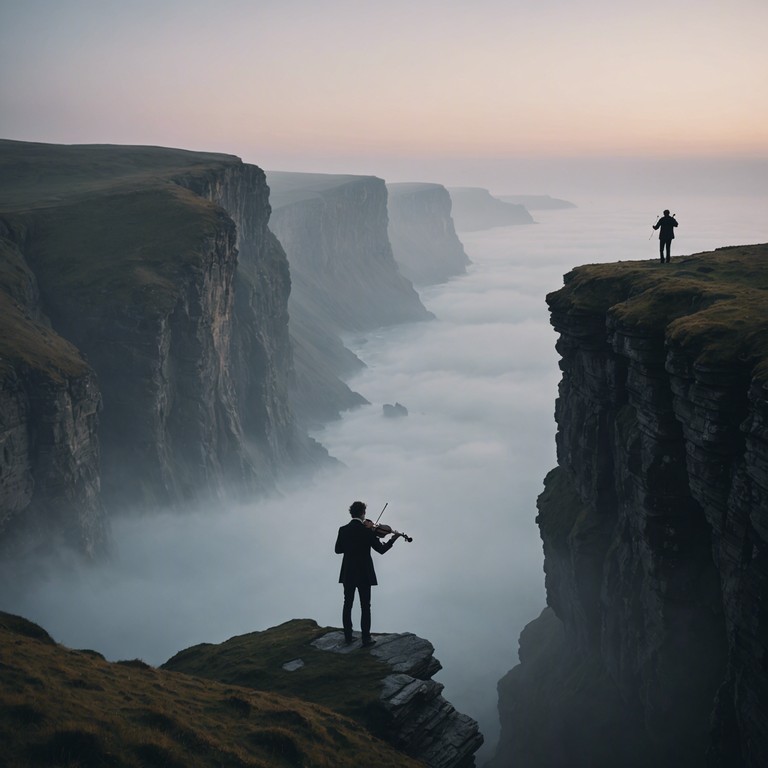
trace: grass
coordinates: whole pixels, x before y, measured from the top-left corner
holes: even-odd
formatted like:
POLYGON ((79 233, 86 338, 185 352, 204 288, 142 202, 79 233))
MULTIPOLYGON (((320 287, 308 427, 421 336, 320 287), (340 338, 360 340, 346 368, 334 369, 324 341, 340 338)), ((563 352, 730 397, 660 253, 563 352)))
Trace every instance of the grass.
POLYGON ((313 620, 291 620, 264 632, 256 632, 234 637, 221 644, 201 644, 180 652, 162 667, 222 682, 299 697, 356 719, 377 735, 384 738, 389 724, 386 713, 379 703, 380 686, 384 675, 381 663, 368 653, 336 654, 318 650, 311 646, 311 642, 331 630, 319 627, 313 620), (297 658, 304 660, 304 667, 293 673, 282 669, 283 663, 297 658))
MULTIPOLYGON (((411 768, 421 765, 371 735, 359 722, 300 698, 153 668, 141 662, 110 663, 93 651, 75 651, 56 644, 41 628, 21 618, 0 613, 0 740, 4 768, 36 768, 49 765, 64 768, 161 768, 231 767, 236 768, 338 768, 365 765, 411 768)), ((312 622, 300 622, 294 627, 285 625, 274 632, 254 633, 261 640, 251 647, 255 653, 263 649, 269 660, 262 661, 274 677, 276 659, 309 650, 298 640, 321 630, 312 622), (282 641, 289 643, 284 652, 279 649, 282 641)), ((375 664, 368 654, 341 657, 348 665, 335 670, 340 683, 358 672, 357 663, 365 657, 375 664)), ((360 685, 368 685, 370 678, 362 676, 360 685)))
POLYGON ((152 147, 124 147, 104 145, 64 146, 0 140, 0 374, 20 362, 53 375, 79 373, 86 367, 78 352, 48 326, 47 318, 60 330, 62 317, 70 328, 84 318, 98 323, 125 311, 148 318, 168 311, 174 304, 189 272, 204 270, 212 238, 235 234, 232 224, 220 209, 174 182, 184 175, 209 173, 241 162, 235 157, 152 147), (41 316, 33 286, 39 286, 42 308, 49 318, 41 316))
POLYGON ((664 334, 668 343, 678 349, 698 366, 723 368, 733 366, 753 370, 755 376, 764 381, 768 379, 768 244, 745 246, 737 246, 675 259, 668 265, 651 262, 625 262, 578 267, 567 275, 565 287, 547 297, 552 312, 571 314, 607 314, 627 330, 650 334, 664 334))

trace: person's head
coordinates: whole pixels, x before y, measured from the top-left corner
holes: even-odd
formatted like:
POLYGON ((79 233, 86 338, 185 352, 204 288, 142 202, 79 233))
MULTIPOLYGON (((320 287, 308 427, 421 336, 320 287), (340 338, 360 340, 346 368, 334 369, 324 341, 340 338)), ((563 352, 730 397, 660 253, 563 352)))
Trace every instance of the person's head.
POLYGON ((361 519, 365 517, 366 508, 366 504, 361 501, 354 501, 349 508, 349 512, 352 517, 361 519))
POLYGON ((664 213, 664 216, 669 216, 670 212, 669 209, 665 209, 663 213, 664 213))

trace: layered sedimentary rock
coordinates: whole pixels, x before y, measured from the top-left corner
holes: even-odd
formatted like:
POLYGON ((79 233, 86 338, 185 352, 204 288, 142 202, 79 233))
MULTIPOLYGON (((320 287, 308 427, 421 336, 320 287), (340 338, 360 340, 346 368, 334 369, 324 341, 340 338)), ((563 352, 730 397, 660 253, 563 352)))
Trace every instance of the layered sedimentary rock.
POLYGON ((521 637, 520 664, 500 683, 501 741, 494 765, 687 766, 759 766, 768 764, 768 612, 768 246, 749 246, 682 258, 670 265, 635 263, 581 267, 566 276, 564 288, 548 297, 563 374, 556 408, 558 467, 548 475, 539 503, 539 524, 544 545, 547 601, 551 609, 527 628, 521 637))
MULTIPOLYGON (((3 141, 0 145, 0 214, 4 250, 15 255, 34 289, 21 299, 8 288, 10 277, 0 287, 41 328, 50 320, 49 336, 68 340, 82 385, 68 384, 72 404, 60 401, 76 421, 77 439, 65 437, 66 429, 53 428, 45 458, 68 450, 76 469, 67 469, 62 459, 51 463, 49 485, 63 499, 78 494, 76 505, 88 519, 97 517, 99 480, 108 507, 181 504, 199 496, 218 496, 269 489, 279 468, 309 453, 320 455, 297 431, 286 393, 292 370, 286 311, 290 284, 286 257, 267 226, 270 210, 264 172, 233 157, 147 147, 78 146, 68 147, 3 141), (74 475, 92 478, 89 483, 71 481, 74 475)), ((23 361, 31 342, 2 316, 7 345, 3 398, 12 398, 27 374, 23 361)), ((56 408, 59 395, 49 388, 24 412, 15 406, 0 427, 4 433, 35 435, 34 420, 56 408)), ((42 444, 38 438, 3 461, 3 474, 26 478, 41 489, 45 463, 34 453, 42 444)), ((13 517, 32 519, 32 506, 17 500, 13 517)))
POLYGON ((318 423, 337 416, 338 412, 366 401, 338 381, 360 369, 361 362, 345 348, 341 340, 342 334, 363 332, 382 326, 431 318, 411 283, 399 274, 387 233, 387 192, 385 182, 375 177, 268 172, 272 210, 270 225, 286 252, 291 269, 292 289, 289 305, 291 335, 294 343, 296 372, 295 407, 304 419, 318 423))
POLYGON ((416 285, 429 285, 443 282, 451 277, 465 273, 469 260, 456 233, 451 215, 451 198, 446 188, 438 184, 409 183, 387 184, 389 221, 388 232, 394 256, 401 273, 416 285))
POLYGON ((471 187, 451 187, 449 191, 452 201, 452 217, 457 231, 472 231, 488 229, 493 227, 533 223, 533 219, 528 211, 523 205, 507 202, 493 196, 487 189, 471 187))
POLYGON ((76 348, 56 333, 40 310, 37 283, 5 226, 0 224, 0 313, 3 331, 0 335, 0 554, 7 554, 12 540, 16 552, 32 550, 44 539, 57 541, 62 539, 92 556, 103 547, 105 537, 99 482, 99 450, 96 427, 101 401, 94 374, 76 348))

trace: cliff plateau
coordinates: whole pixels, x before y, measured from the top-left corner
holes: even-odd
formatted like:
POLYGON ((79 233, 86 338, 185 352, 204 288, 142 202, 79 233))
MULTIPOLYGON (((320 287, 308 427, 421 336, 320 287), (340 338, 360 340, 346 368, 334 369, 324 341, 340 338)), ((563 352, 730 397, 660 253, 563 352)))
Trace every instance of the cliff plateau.
POLYGON ((584 266, 566 275, 564 288, 547 296, 561 360, 562 378, 556 407, 558 466, 546 478, 537 517, 544 545, 548 610, 524 630, 520 640, 520 664, 499 684, 502 737, 492 766, 762 766, 768 764, 768 317, 768 245, 728 248, 681 258, 663 266, 655 262, 584 266))

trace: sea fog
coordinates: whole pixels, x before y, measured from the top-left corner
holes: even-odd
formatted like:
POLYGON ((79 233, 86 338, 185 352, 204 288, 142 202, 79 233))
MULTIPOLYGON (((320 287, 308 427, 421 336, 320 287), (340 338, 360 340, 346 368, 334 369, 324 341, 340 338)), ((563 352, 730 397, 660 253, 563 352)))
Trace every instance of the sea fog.
POLYGON ((445 669, 437 675, 455 708, 478 719, 487 741, 480 756, 489 755, 497 738, 496 683, 517 661, 518 632, 545 607, 541 545, 534 519, 544 476, 555 464, 553 413, 559 372, 544 296, 562 285, 562 275, 578 264, 657 258, 658 242, 650 227, 666 206, 680 221, 672 257, 728 245, 768 241, 765 198, 689 198, 673 200, 573 198, 578 208, 533 212, 537 224, 459 234, 472 263, 467 275, 421 291, 423 303, 437 316, 434 321, 386 328, 347 341, 368 367, 349 383, 371 402, 314 435, 342 464, 269 500, 218 508, 189 509, 186 515, 156 514, 113 521, 114 558, 96 568, 35 563, 28 571, 0 572, 0 607, 41 623, 57 641, 71 647, 97 649, 110 659, 139 658, 158 665, 182 648, 273 626, 293 618, 312 618, 322 625, 340 626, 341 588, 337 582, 340 559, 333 551, 337 528, 348 521, 347 507, 356 498, 368 503, 371 518, 389 503, 382 520, 413 537, 412 544, 401 540, 383 557, 375 556, 380 585, 373 592, 373 632, 413 632, 429 639, 445 669), (384 419, 381 405, 399 402, 409 410, 407 418, 384 419))

